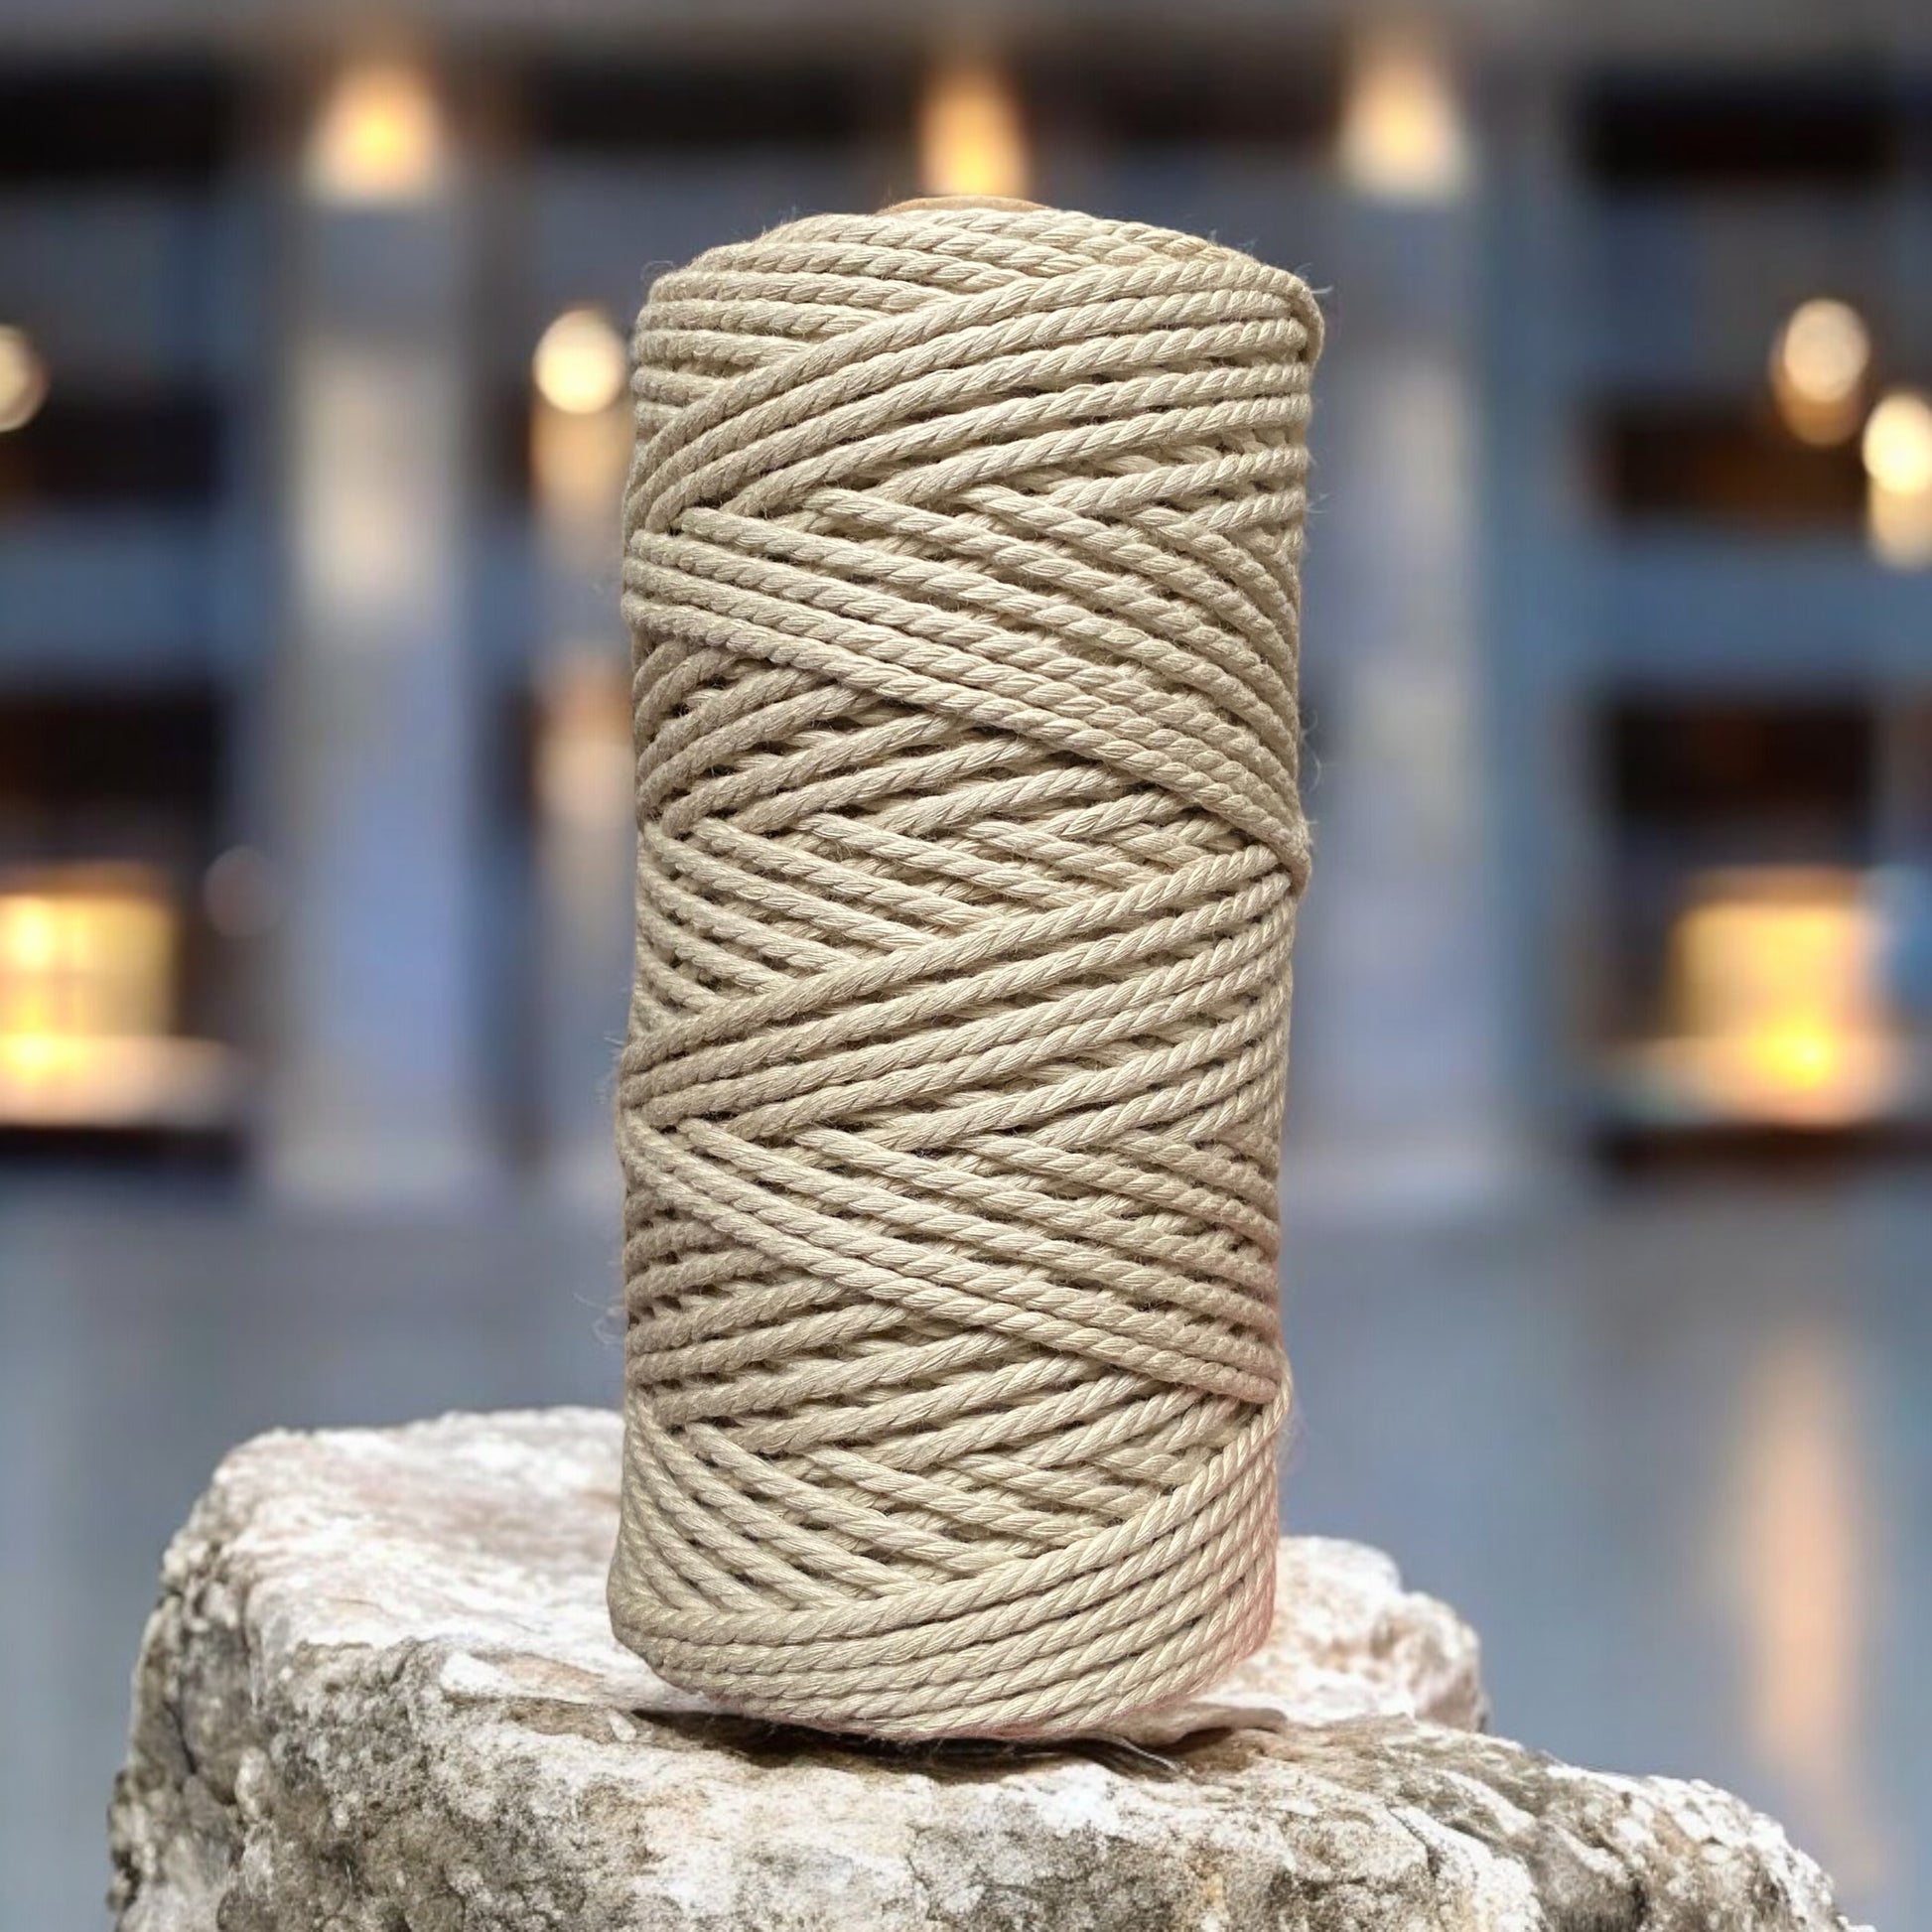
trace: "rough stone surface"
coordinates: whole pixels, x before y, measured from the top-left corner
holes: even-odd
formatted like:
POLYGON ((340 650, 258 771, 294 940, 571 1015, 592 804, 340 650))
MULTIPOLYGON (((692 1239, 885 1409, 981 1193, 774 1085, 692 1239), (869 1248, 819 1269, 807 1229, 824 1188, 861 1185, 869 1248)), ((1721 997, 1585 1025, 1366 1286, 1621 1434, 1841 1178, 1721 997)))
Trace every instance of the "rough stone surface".
POLYGON ((568 1412, 451 1419, 401 1430, 261 1438, 230 1455, 169 1554, 138 1670, 130 1759, 116 1786, 111 1823, 121 1932, 431 1932, 903 1929, 1377 1932, 1416 1927, 1626 1932, 1843 1927, 1824 1875, 1768 1822, 1709 1786, 1589 1774, 1472 1731, 1482 1712, 1473 1635, 1443 1605, 1404 1590, 1386 1558, 1344 1543, 1285 1540, 1278 1623, 1269 1647, 1216 1696, 1177 1718, 1072 1747, 871 1747, 737 1721, 665 1686, 609 1636, 602 1589, 615 1518, 619 1440, 615 1417, 568 1412))

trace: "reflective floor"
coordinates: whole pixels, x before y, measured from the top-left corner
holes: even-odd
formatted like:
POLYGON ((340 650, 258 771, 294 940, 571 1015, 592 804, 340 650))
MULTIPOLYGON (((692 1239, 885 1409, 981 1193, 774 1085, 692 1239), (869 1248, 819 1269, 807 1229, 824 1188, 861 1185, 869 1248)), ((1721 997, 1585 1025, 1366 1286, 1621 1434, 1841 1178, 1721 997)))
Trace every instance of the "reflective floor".
MULTIPOLYGON (((1882 1927, 1911 1927, 1932 1911, 1932 1683, 1918 1655, 1932 1593, 1932 1190, 1899 1182, 1773 1194, 1652 1191, 1495 1220, 1435 1223, 1298 1213, 1292 1234, 1288 1318, 1302 1406, 1286 1494, 1292 1525, 1378 1541, 1481 1627, 1498 1728, 1579 1761, 1714 1778, 1775 1811, 1840 1877, 1849 1906, 1882 1927)), ((262 1428, 394 1420, 439 1410, 613 1398, 615 1226, 550 1207, 504 1208, 474 1226, 329 1222, 248 1210, 217 1190, 39 1180, 0 1187, 0 1920, 4 1932, 99 1932, 105 1871, 102 1812, 125 1722, 126 1682, 162 1548, 224 1447, 262 1428)))

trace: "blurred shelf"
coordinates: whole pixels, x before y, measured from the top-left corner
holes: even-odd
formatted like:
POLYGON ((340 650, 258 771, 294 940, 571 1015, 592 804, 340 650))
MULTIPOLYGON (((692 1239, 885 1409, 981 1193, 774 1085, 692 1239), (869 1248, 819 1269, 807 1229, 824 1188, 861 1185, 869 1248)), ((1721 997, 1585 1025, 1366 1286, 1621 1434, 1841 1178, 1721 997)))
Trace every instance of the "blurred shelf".
POLYGON ((1878 686, 1902 689, 1932 684, 1925 642, 1926 572, 1888 570, 1871 559, 1861 538, 1822 536, 1752 539, 1720 533, 1658 531, 1607 533, 1590 549, 1587 605, 1594 614, 1595 648, 1587 658, 1592 676, 1612 671, 1620 681, 1748 689, 1878 686))
POLYGON ((235 1050, 215 1041, 166 1036, 86 1036, 48 1035, 0 1035, 0 1127, 40 1130, 161 1130, 202 1133, 226 1130, 237 1123, 244 1094, 243 1066, 235 1050))
POLYGON ((202 507, 93 512, 41 510, 11 513, 0 525, 0 685, 79 685, 135 677, 179 681, 224 669, 241 649, 219 626, 215 581, 224 560, 218 519, 202 507))
POLYGON ((1932 1050, 1877 1036, 1842 1041, 1812 1055, 1742 1061, 1730 1042, 1678 1037, 1641 1042, 1615 1050, 1602 1060, 1588 1099, 1599 1126, 1610 1133, 1664 1135, 1732 1130, 1828 1135, 1932 1127, 1932 1050))

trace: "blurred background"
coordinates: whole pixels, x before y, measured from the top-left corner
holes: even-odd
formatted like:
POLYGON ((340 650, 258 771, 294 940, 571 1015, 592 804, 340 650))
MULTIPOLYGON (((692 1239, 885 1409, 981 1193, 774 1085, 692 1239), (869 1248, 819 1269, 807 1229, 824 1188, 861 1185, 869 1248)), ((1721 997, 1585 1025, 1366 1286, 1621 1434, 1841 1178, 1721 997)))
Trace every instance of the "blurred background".
POLYGON ((1723 1780, 1784 1817, 1863 1915, 1902 1928, 1932 1912, 1932 1681, 1921 1667, 1932 1556, 1932 54, 1916 6, 1485 0, 1386 15, 1340 0, 1027 6, 440 0, 340 10, 163 0, 0 1, 0 1928, 75 1932, 103 1925, 103 1806, 160 1551, 225 1447, 259 1428, 396 1420, 451 1407, 616 1400, 617 1178, 607 1118, 629 947, 629 759, 614 506, 626 444, 622 334, 655 268, 796 213, 944 191, 1011 193, 1213 233, 1308 274, 1331 318, 1317 393, 1305 679, 1319 859, 1299 952, 1285 1290, 1303 1407, 1286 1499, 1294 1526, 1377 1541, 1481 1626, 1499 1728, 1577 1759, 1723 1780))

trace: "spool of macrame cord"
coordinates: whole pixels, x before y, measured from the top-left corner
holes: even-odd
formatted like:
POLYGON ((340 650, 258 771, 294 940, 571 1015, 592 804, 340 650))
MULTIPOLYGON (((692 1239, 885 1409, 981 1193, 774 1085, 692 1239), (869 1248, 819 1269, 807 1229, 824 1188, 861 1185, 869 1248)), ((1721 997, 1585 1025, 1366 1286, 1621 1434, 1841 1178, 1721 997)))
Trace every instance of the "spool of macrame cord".
POLYGON ((666 1678, 752 1716, 884 1736, 1055 1735, 1094 1729, 1203 1688, 1263 1638, 1272 1607, 1278 1440, 1290 1398, 1276 1311, 1277 1193, 1294 919, 1310 857, 1297 790, 1299 587, 1310 383, 1321 322, 1300 279, 1194 236, 1027 206, 911 205, 873 215, 812 217, 708 253, 656 282, 634 338, 637 444, 624 501, 624 611, 633 638, 638 829, 636 971, 617 1121, 625 1178, 626 1420, 621 1528, 610 1586, 615 1628, 666 1678))

